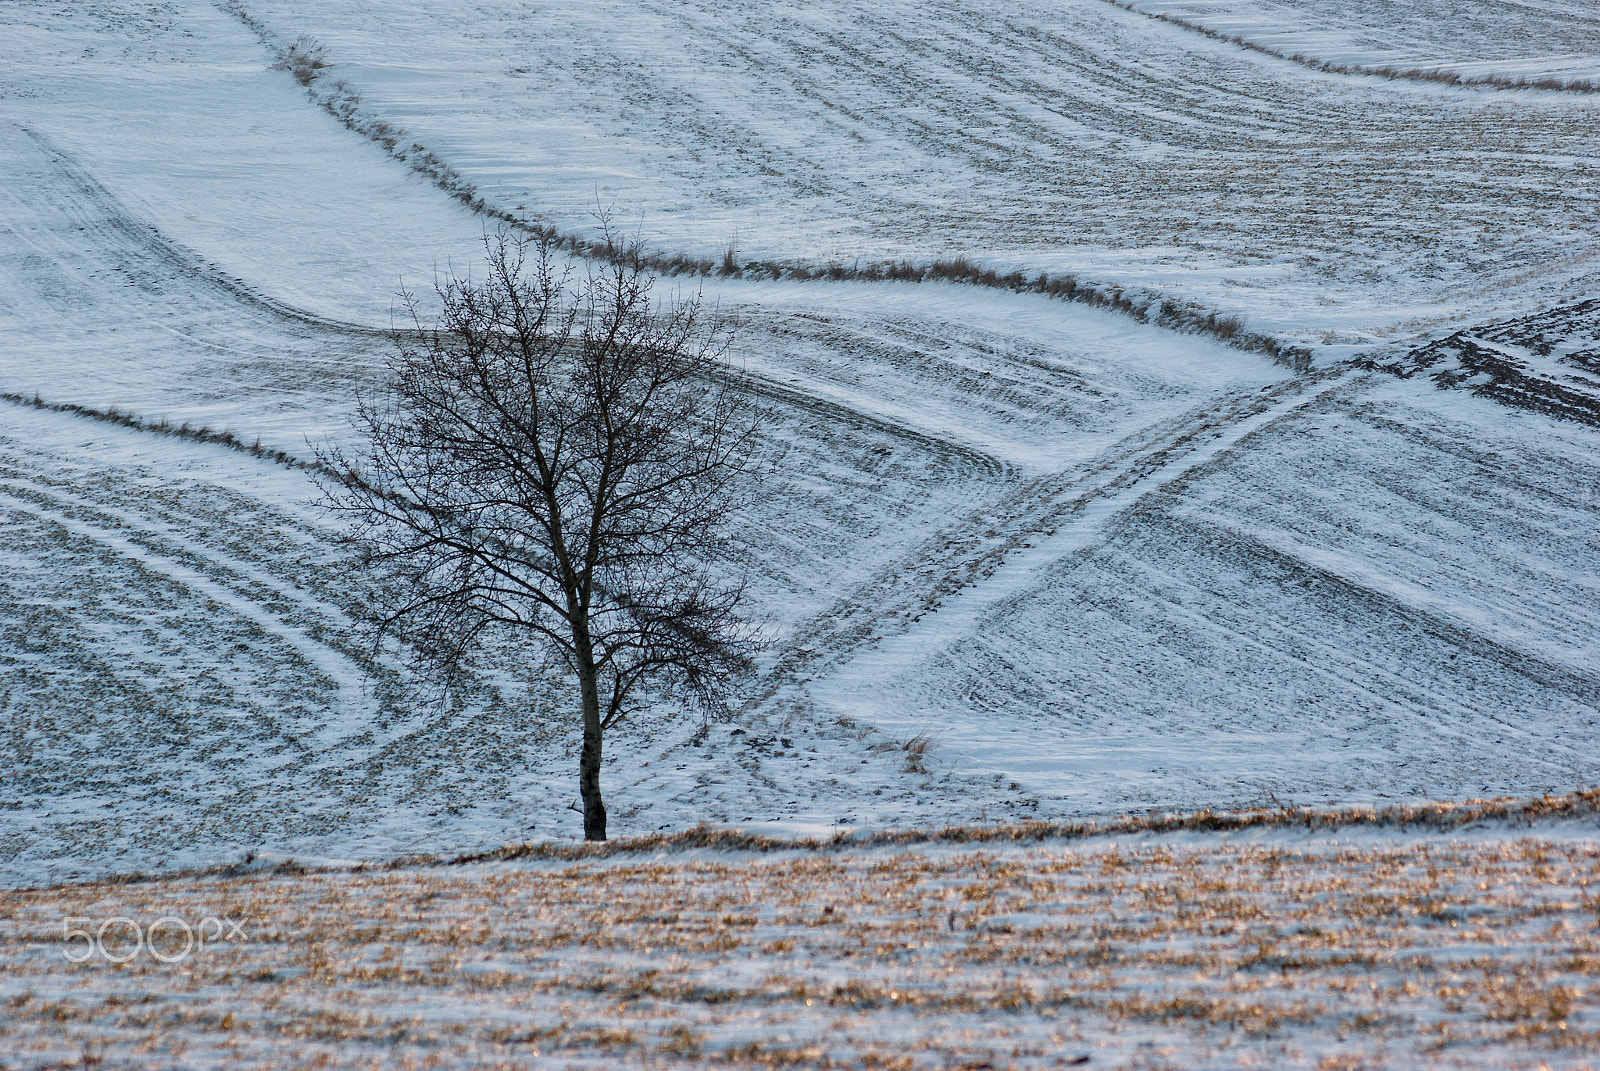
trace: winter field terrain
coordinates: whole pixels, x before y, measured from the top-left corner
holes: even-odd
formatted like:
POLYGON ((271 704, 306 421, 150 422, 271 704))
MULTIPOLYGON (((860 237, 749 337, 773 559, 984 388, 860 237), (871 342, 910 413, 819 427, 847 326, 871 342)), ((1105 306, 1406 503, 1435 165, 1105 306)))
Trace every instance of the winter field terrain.
POLYGON ((356 635, 357 578, 305 467, 319 445, 348 443, 356 393, 381 383, 397 292, 473 266, 494 226, 554 234, 580 273, 602 210, 651 241, 661 297, 698 294, 738 328, 732 357, 770 415, 759 448, 774 477, 741 516, 728 573, 745 575, 770 644, 733 720, 705 723, 662 701, 609 738, 604 780, 615 835, 669 835, 701 824, 778 838, 1266 807, 1273 812, 1581 792, 1600 782, 1600 95, 1600 24, 1581 2, 1358 4, 1329 0, 784 3, 15 1, 0 9, 0 878, 6 887, 0 1047, 51 1067, 187 1022, 194 1066, 370 1058, 476 1066, 555 1050, 597 1066, 745 1054, 752 1063, 1052 1066, 1059 1057, 1130 1066, 1584 1065, 1593 1047, 1594 814, 1538 827, 1400 825, 1374 832, 983 844, 523 858, 352 875, 340 866, 577 838, 575 700, 561 676, 517 648, 488 650, 456 703, 435 703, 393 651, 374 657, 356 635), (242 905, 273 938, 194 959, 187 974, 60 962, 60 917, 213 913, 242 905), (336 991, 351 1018, 308 1028, 293 1059, 273 1055, 281 1024, 336 991), (247 856, 338 867, 161 875, 247 856), (492 901, 511 932, 463 937, 492 901), (561 900, 567 922, 517 911, 561 900), (982 1009, 1018 1008, 997 1030, 982 1009))
MULTIPOLYGON (((1582 92, 1468 92, 1423 82, 1324 73, 1105 2, 718 4, 677 3, 478 4, 471 11, 430 3, 307 5, 266 0, 236 6, 275 48, 309 34, 333 65, 311 88, 325 99, 359 95, 363 107, 445 159, 492 206, 571 229, 586 227, 596 195, 647 218, 649 232, 666 246, 716 258, 732 243, 740 263, 797 260, 818 264, 962 255, 1003 271, 1065 271, 1096 282, 1154 289, 1234 313, 1295 342, 1368 342, 1412 334, 1456 317, 1521 312, 1530 295, 1548 302, 1595 285, 1596 147, 1582 133, 1600 101, 1582 92)), ((1314 1, 1271 8, 1281 22, 1339 27, 1353 37, 1405 35, 1404 65, 1477 56, 1475 69, 1513 71, 1554 55, 1593 75, 1600 27, 1587 4, 1376 5, 1314 1)))
POLYGON ((1433 1, 1344 3, 1339 0, 1122 0, 1121 6, 1321 68, 1423 80, 1458 79, 1462 82, 1514 86, 1600 88, 1594 43, 1600 35, 1600 19, 1590 5, 1563 0, 1490 4, 1446 4, 1433 1))
POLYGON ((950 830, 929 838, 884 837, 856 846, 703 835, 621 843, 621 851, 540 847, 460 860, 334 871, 266 862, 151 880, 3 893, 0 1025, 12 1066, 572 1068, 752 1067, 979 1068, 1574 1068, 1594 1066, 1597 878, 1593 793, 1558 804, 1532 826, 1485 828, 1482 814, 1418 811, 1388 827, 1265 814, 1259 827, 1220 835, 1183 822, 1096 836, 1034 830, 950 830))

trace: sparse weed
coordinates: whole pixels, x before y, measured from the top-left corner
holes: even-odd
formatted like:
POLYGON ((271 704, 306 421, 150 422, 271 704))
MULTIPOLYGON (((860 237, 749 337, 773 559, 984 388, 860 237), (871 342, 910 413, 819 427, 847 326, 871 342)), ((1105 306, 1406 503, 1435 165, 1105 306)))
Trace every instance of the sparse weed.
POLYGON ((301 85, 309 87, 330 65, 325 46, 308 36, 302 35, 289 45, 274 69, 289 71, 301 85))
POLYGON ((917 774, 928 774, 925 759, 929 750, 934 744, 934 740, 927 731, 917 734, 900 744, 899 748, 904 754, 903 772, 917 774))

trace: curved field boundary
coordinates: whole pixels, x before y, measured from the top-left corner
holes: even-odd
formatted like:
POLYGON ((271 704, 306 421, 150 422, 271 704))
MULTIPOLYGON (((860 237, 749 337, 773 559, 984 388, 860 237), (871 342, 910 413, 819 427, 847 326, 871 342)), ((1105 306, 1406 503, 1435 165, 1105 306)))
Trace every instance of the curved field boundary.
POLYGON ((72 415, 99 422, 112 424, 140 431, 224 447, 293 468, 318 469, 318 463, 304 461, 282 450, 263 447, 259 438, 248 444, 231 430, 216 431, 208 426, 193 427, 188 421, 176 426, 164 419, 152 422, 114 406, 108 409, 99 409, 74 403, 50 402, 35 394, 32 398, 4 391, 0 399, 12 404, 72 415))
MULTIPOLYGON (((966 464, 990 477, 1004 475, 1010 470, 1004 461, 978 449, 916 428, 902 425, 834 400, 819 397, 747 371, 728 372, 715 376, 719 381, 728 382, 771 405, 785 407, 833 422, 896 438, 923 449, 962 458, 966 464)), ((290 468, 322 473, 346 480, 350 474, 336 470, 319 460, 307 461, 284 450, 264 446, 259 437, 249 442, 231 429, 215 430, 208 425, 174 424, 165 418, 153 422, 117 406, 101 409, 76 403, 47 401, 37 393, 30 397, 10 392, 0 392, 0 400, 16 405, 76 416, 90 420, 209 445, 216 445, 290 468)))
MULTIPOLYGON (((172 241, 129 210, 71 156, 33 129, 16 127, 34 143, 78 199, 106 217, 105 231, 126 245, 128 256, 139 258, 147 272, 178 282, 194 293, 208 292, 266 319, 289 325, 300 331, 322 332, 331 337, 393 342, 396 328, 375 328, 315 314, 270 298, 229 276, 197 254, 172 241)), ((973 471, 996 476, 1008 471, 1005 462, 973 446, 940 435, 937 431, 902 425, 844 401, 815 396, 759 373, 728 368, 718 377, 768 404, 804 412, 829 421, 872 431, 960 459, 973 471)), ((320 462, 263 445, 260 440, 232 429, 148 419, 118 406, 103 409, 0 390, 0 401, 68 414, 138 430, 224 447, 292 468, 329 472, 320 462)))
MULTIPOLYGON (((1143 322, 1181 332, 1208 335, 1238 349, 1264 354, 1279 364, 1301 373, 1311 369, 1311 352, 1265 334, 1246 330, 1242 318, 1147 288, 1119 286, 1083 280, 1072 274, 1032 273, 1017 269, 1004 273, 961 256, 925 262, 897 261, 806 263, 790 260, 738 261, 731 247, 719 261, 667 253, 646 253, 638 259, 646 267, 663 275, 724 276, 746 279, 850 281, 948 282, 1022 293, 1034 293, 1118 311, 1143 322)), ((381 146, 391 157, 427 179, 471 210, 521 232, 546 238, 577 256, 615 261, 624 252, 613 244, 560 233, 553 225, 535 222, 491 204, 466 177, 404 130, 365 110, 360 93, 345 80, 328 78, 332 63, 324 46, 305 35, 289 43, 235 0, 218 0, 219 7, 248 26, 276 61, 274 67, 288 72, 305 87, 309 98, 351 130, 381 146)))
POLYGON ((1171 13, 1144 11, 1128 0, 1104 0, 1114 6, 1156 21, 1161 21, 1207 37, 1325 73, 1422 82, 1461 87, 1485 87, 1507 90, 1537 90, 1592 94, 1600 94, 1600 79, 1546 77, 1528 78, 1493 74, 1470 76, 1446 69, 1404 68, 1337 63, 1301 53, 1288 53, 1251 40, 1241 34, 1230 34, 1171 13))

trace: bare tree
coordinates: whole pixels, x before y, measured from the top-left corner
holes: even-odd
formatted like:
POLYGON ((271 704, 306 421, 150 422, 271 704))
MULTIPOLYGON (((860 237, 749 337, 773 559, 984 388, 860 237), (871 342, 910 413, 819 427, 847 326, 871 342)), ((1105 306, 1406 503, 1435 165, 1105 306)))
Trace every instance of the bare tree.
POLYGON ((375 639, 396 636, 426 663, 453 672, 482 640, 495 631, 537 638, 576 678, 583 737, 579 771, 586 840, 606 839, 606 811, 599 786, 604 735, 639 703, 646 683, 677 688, 715 709, 735 676, 747 669, 758 638, 738 617, 743 584, 718 582, 708 566, 725 548, 729 515, 756 476, 751 452, 760 417, 724 362, 727 335, 706 326, 699 299, 656 305, 636 246, 623 247, 614 263, 574 282, 570 271, 559 271, 550 244, 501 234, 485 239, 487 275, 480 283, 454 276, 435 285, 443 310, 435 323, 424 324, 412 295, 404 295, 411 326, 398 332, 386 391, 360 400, 356 423, 366 442, 352 452, 321 452, 327 503, 350 520, 364 564, 375 570, 371 593, 375 639))

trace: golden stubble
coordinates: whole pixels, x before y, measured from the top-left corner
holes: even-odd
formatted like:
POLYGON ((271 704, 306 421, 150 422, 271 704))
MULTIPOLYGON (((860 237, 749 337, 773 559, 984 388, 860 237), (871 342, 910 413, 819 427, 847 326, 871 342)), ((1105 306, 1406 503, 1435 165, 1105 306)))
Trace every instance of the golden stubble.
POLYGON ((1357 1067, 1404 1061, 1445 1066, 1592 1066, 1600 1052, 1600 848, 1533 840, 1480 844, 1441 841, 1350 846, 1085 844, 794 853, 773 858, 730 853, 554 864, 502 863, 333 872, 277 871, 0 893, 0 1049, 94 1060, 116 1054, 256 1066, 533 1066, 554 1055, 600 1066, 1051 1066, 1064 1053, 1093 1054, 1095 1066, 1164 1066, 1164 1051, 1234 1065, 1357 1067), (63 918, 236 919, 248 938, 209 943, 175 964, 142 954, 123 964, 66 962, 63 918))

